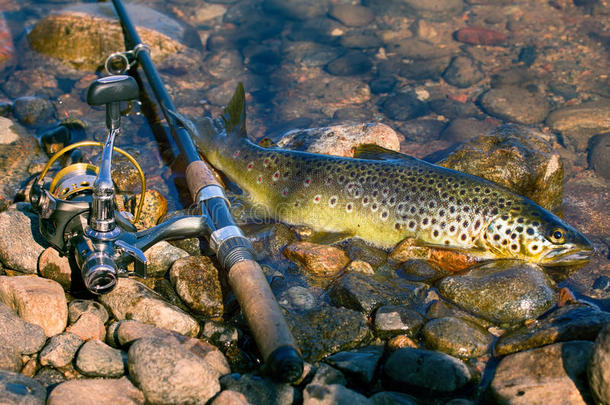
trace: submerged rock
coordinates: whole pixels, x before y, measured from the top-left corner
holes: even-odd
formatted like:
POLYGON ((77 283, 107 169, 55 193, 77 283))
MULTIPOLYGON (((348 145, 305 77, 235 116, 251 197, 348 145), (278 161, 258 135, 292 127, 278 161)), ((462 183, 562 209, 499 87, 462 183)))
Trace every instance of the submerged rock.
POLYGON ((373 383, 373 379, 379 362, 384 351, 383 346, 369 346, 348 351, 339 352, 324 359, 324 361, 342 371, 345 375, 358 384, 362 384, 365 386, 369 386, 373 383))
POLYGON ((562 184, 564 171, 562 161, 543 134, 532 129, 516 125, 503 125, 496 128, 487 134, 470 140, 440 163, 440 165, 487 179, 504 186, 550 210, 558 209, 561 205, 563 196, 563 188, 562 184))
POLYGON ((595 342, 590 360, 588 366, 588 379, 592 394, 597 403, 602 403, 606 404, 610 403, 610 323, 602 329, 595 342))
POLYGON ((376 335, 381 338, 389 338, 398 335, 405 335, 413 338, 418 333, 424 322, 424 318, 417 312, 405 306, 391 305, 381 306, 376 312, 374 320, 374 327, 376 335))
POLYGON ((320 245, 309 242, 296 242, 289 245, 284 249, 283 254, 294 262, 304 267, 307 272, 318 277, 333 277, 338 275, 349 262, 349 256, 342 250, 332 246, 320 245))
POLYGON ((336 4, 331 7, 329 14, 330 16, 338 20, 347 26, 354 27, 359 27, 366 26, 374 20, 375 16, 373 12, 369 8, 358 5, 344 4, 336 4))
POLYGON ((560 403, 581 404, 590 403, 586 377, 586 368, 593 346, 592 342, 578 341, 559 343, 510 355, 502 359, 498 365, 488 389, 488 399, 495 403, 560 403))
POLYGON ((127 377, 118 379, 77 379, 64 382, 56 386, 51 392, 46 403, 48 405, 80 405, 86 403, 104 403, 120 405, 144 405, 144 394, 134 386, 127 377))
POLYGON ((554 290, 554 284, 541 268, 530 263, 510 261, 498 261, 476 267, 463 274, 446 277, 439 282, 438 287, 440 294, 457 305, 479 316, 494 322, 505 323, 516 323, 529 319, 535 319, 552 307, 557 299, 554 290))
POLYGON ((172 266, 170 270, 170 280, 176 291, 180 297, 184 302, 194 313, 210 317, 217 317, 222 315, 223 311, 223 305, 221 288, 217 269, 212 262, 207 256, 189 256, 177 260, 172 266))
POLYGON ((487 352, 493 340, 493 336, 479 326, 455 317, 441 317, 427 322, 423 329, 423 336, 427 347, 461 358, 469 358, 481 356, 487 352))
POLYGON ((546 120, 546 124, 554 131, 559 132, 564 138, 568 144, 573 146, 576 150, 581 151, 585 150, 589 144, 589 140, 593 135, 609 131, 610 129, 610 100, 605 100, 585 102, 579 105, 560 108, 550 113, 546 120))

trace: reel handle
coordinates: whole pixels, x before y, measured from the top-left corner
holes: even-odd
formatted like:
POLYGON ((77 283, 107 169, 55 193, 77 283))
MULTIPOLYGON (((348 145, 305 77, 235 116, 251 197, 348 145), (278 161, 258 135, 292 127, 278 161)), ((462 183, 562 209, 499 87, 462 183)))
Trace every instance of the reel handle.
POLYGON ((125 75, 113 75, 98 79, 89 86, 86 99, 87 103, 92 106, 106 105, 106 116, 107 126, 110 131, 120 126, 120 101, 129 101, 137 98, 139 94, 139 87, 136 81, 133 77, 125 75))

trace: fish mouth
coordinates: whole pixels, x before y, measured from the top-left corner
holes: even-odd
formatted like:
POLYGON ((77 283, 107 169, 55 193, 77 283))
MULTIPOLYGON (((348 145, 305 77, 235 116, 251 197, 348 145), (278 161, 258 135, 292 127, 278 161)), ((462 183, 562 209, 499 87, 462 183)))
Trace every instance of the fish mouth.
POLYGON ((547 266, 569 266, 588 263, 594 252, 593 248, 585 247, 580 247, 570 246, 568 247, 561 247, 550 250, 540 258, 540 264, 547 266))

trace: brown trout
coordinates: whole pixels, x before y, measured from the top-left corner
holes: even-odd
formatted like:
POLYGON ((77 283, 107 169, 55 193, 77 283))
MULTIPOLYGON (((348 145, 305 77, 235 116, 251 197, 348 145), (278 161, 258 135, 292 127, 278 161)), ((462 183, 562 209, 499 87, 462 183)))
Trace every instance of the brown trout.
POLYGON ((583 235, 550 212, 533 202, 487 180, 431 164, 409 156, 372 145, 359 148, 354 159, 258 146, 247 139, 245 124, 245 101, 243 88, 240 84, 220 120, 205 119, 197 124, 199 133, 194 141, 207 160, 245 192, 250 203, 264 207, 273 218, 288 224, 309 226, 315 230, 350 235, 382 248, 390 248, 406 238, 412 238, 422 246, 456 249, 483 259, 515 258, 549 266, 571 265, 586 262, 592 254, 591 244, 583 235))

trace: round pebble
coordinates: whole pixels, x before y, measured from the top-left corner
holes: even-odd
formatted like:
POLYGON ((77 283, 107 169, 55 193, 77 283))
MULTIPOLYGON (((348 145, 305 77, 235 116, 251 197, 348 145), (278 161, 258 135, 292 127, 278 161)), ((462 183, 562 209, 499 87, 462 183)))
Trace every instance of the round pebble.
POLYGON ((593 137, 591 140, 591 147, 589 151, 589 164, 598 175, 610 181, 610 132, 593 137))
POLYGON ((534 93, 516 86, 508 86, 489 90, 483 95, 480 101, 484 110, 491 115, 504 120, 529 125, 542 122, 547 116, 550 110, 550 105, 544 96, 538 93, 534 93))
POLYGON ((122 376, 125 372, 125 366, 123 360, 123 356, 121 351, 113 348, 98 340, 90 340, 82 345, 78 352, 75 364, 77 369, 84 375, 92 377, 115 378, 122 376))

